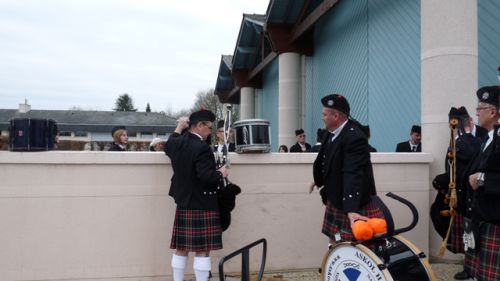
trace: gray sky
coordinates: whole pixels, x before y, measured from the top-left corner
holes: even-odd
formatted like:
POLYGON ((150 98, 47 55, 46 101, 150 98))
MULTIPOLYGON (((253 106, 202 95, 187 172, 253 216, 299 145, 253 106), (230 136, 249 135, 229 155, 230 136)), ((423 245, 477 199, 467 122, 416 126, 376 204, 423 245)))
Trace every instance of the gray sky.
POLYGON ((243 13, 265 14, 269 0, 196 0, 192 1, 162 0, 0 0, 0 108, 15 108, 26 99, 33 109, 68 109, 75 106, 91 110, 112 110, 118 96, 126 92, 133 97, 134 105, 143 112, 148 101, 154 111, 187 109, 192 105, 197 92, 215 87, 221 54, 233 54, 243 13))

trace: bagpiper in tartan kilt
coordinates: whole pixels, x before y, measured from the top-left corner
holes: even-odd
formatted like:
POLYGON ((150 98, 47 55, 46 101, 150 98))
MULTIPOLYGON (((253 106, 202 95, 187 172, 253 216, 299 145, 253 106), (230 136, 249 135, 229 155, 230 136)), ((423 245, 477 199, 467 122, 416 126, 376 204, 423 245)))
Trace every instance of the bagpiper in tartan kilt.
MULTIPOLYGON (((329 237, 330 239, 335 241, 335 234, 340 232, 341 240, 344 241, 354 241, 355 239, 353 235, 347 213, 334 207, 332 203, 328 200, 327 202, 322 229, 322 233, 329 237)), ((365 216, 369 218, 384 218, 383 212, 371 201, 370 202, 361 207, 358 211, 359 215, 365 216)))
POLYGON ((476 247, 475 252, 471 254, 467 253, 466 254, 465 270, 479 281, 483 281, 500 280, 500 226, 498 225, 486 222, 482 222, 479 226, 479 238, 476 238, 476 247))
POLYGON ((207 252, 214 250, 222 249, 222 229, 220 225, 220 218, 219 211, 207 210, 192 210, 183 208, 178 206, 176 210, 170 248, 188 252, 207 252))

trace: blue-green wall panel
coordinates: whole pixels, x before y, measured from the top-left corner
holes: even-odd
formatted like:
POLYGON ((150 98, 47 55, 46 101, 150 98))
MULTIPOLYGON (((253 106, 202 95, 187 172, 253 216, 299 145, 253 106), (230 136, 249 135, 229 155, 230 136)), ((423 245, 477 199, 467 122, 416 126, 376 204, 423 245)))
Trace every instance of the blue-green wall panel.
POLYGON ((278 59, 274 59, 265 69, 263 75, 262 102, 262 118, 267 120, 270 122, 271 130, 271 151, 276 152, 279 146, 278 141, 278 103, 279 99, 278 90, 278 82, 279 78, 278 71, 278 59))
POLYGON ((341 1, 317 23, 315 30, 315 47, 313 59, 313 106, 313 129, 324 126, 321 117, 322 108, 320 100, 323 96, 334 93, 340 93, 346 96, 351 105, 351 114, 360 121, 366 121, 368 112, 367 91, 367 0, 357 0, 355 1, 341 1))
POLYGON ((312 77, 306 79, 306 89, 311 88, 311 93, 307 93, 310 104, 306 106, 308 111, 306 124, 312 126, 306 129, 311 135, 318 127, 322 127, 320 98, 328 94, 335 93, 343 93, 351 103, 351 115, 364 124, 370 124, 372 135, 370 143, 380 151, 394 151, 396 143, 408 138, 410 128, 412 124, 420 124, 420 0, 401 0, 397 1, 383 0, 358 0, 356 1, 341 1, 315 25, 315 53, 311 60, 312 77))
POLYGON ((305 91, 305 106, 304 104, 305 123, 304 130, 306 134, 306 141, 312 145, 316 143, 316 129, 324 127, 322 124, 319 126, 317 125, 318 121, 322 123, 320 119, 316 121, 314 118, 318 119, 316 113, 318 100, 314 98, 313 92, 313 77, 314 79, 313 70, 313 57, 305 57, 304 61, 305 65, 304 69, 305 71, 305 85, 303 88, 305 91))
POLYGON ((478 52, 479 56, 478 65, 478 87, 490 85, 498 85, 499 83, 497 77, 498 73, 497 68, 500 64, 500 1, 496 0, 478 0, 478 52))
POLYGON ((420 1, 410 0, 389 1, 385 0, 371 0, 368 4, 368 100, 369 107, 368 118, 372 136, 369 143, 380 151, 394 152, 397 143, 409 138, 410 129, 413 124, 420 124, 421 109, 420 94, 420 1))

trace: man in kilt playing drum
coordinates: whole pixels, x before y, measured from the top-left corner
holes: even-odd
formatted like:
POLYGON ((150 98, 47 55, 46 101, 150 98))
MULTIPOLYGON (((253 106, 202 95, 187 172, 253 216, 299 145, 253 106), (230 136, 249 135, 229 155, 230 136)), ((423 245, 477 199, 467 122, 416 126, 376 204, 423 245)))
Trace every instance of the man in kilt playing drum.
POLYGON ((360 130, 358 121, 350 119, 350 105, 344 96, 337 94, 324 96, 321 100, 323 106, 322 119, 329 133, 323 142, 313 167, 314 184, 319 187, 324 186, 321 191, 322 197, 326 197, 326 208, 322 230, 322 233, 328 236, 332 245, 341 241, 350 241, 354 240, 351 227, 356 220, 366 220, 373 217, 383 217, 383 213, 371 200, 370 196, 375 195, 376 191, 370 157, 370 149, 366 135, 360 130))
POLYGON ((203 110, 192 113, 189 119, 189 124, 186 117, 180 119, 174 133, 169 138, 165 146, 165 152, 170 158, 174 174, 171 180, 169 195, 173 197, 177 205, 170 248, 177 249, 172 257, 173 281, 182 281, 188 257, 188 252, 195 252, 193 267, 197 281, 204 281, 208 280, 211 267, 210 251, 222 249, 222 232, 219 213, 217 192, 222 179, 228 176, 225 165, 217 170, 214 156, 211 147, 205 142, 211 133, 215 116, 211 111, 203 110))
POLYGON ((500 280, 500 162, 500 128, 499 124, 500 112, 500 86, 481 87, 477 92, 478 104, 476 111, 480 126, 487 130, 489 134, 485 138, 478 153, 472 162, 467 172, 469 186, 467 192, 467 210, 464 228, 464 242, 467 253, 465 257, 465 268, 468 274, 479 281, 494 280, 500 280))

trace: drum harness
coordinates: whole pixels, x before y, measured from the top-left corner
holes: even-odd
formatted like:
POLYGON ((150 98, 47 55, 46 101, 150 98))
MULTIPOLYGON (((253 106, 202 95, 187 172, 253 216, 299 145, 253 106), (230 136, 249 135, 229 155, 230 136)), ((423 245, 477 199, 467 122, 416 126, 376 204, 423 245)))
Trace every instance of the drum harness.
MULTIPOLYGON (((377 195, 371 197, 372 201, 379 207, 384 215, 387 225, 387 233, 379 236, 374 237, 374 239, 381 241, 385 240, 385 244, 380 245, 376 247, 375 251, 381 254, 381 255, 386 261, 389 259, 385 253, 387 250, 397 246, 395 242, 388 241, 390 238, 401 233, 407 232, 414 228, 417 224, 419 219, 419 215, 417 210, 415 206, 409 201, 389 191, 386 196, 396 200, 410 208, 413 217, 412 222, 408 226, 401 228, 395 230, 394 221, 389 209, 377 195)), ((419 258, 426 258, 425 253, 421 252, 415 256, 410 258, 418 259, 419 258)), ((383 264, 378 266, 381 269, 385 269, 387 265, 383 264)), ((355 241, 353 245, 361 243, 367 241, 355 241)))

